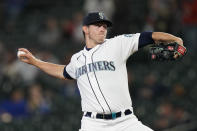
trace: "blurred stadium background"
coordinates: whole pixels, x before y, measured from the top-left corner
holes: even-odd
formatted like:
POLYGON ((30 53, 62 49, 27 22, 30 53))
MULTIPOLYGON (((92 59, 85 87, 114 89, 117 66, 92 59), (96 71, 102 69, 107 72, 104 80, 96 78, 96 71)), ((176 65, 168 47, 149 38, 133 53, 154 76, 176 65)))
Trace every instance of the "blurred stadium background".
POLYGON ((188 50, 188 54, 181 60, 173 62, 150 62, 147 57, 147 48, 142 49, 128 60, 128 68, 130 91, 133 103, 135 113, 143 123, 158 131, 197 131, 197 81, 196 77, 197 73, 196 51, 197 47, 197 0, 54 0, 0 0, 0 131, 52 131, 56 130, 61 131, 77 131, 80 127, 80 122, 82 115, 80 104, 80 95, 78 91, 76 83, 72 81, 67 82, 50 77, 32 66, 19 62, 16 56, 17 49, 21 47, 29 48, 36 56, 42 60, 62 64, 67 64, 72 54, 84 47, 83 38, 81 30, 81 22, 83 15, 90 11, 103 11, 113 22, 113 28, 109 29, 108 37, 112 37, 119 34, 135 33, 145 31, 161 31, 171 33, 182 38, 188 50))

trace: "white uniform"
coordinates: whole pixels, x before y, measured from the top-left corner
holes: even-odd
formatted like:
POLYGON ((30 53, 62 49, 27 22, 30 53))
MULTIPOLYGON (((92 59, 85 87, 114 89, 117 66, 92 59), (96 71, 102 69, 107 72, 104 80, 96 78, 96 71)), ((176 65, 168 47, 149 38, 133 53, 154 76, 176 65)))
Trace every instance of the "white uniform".
POLYGON ((84 117, 82 118, 82 122, 81 131, 106 131, 104 130, 113 131, 139 131, 147 131, 152 130, 140 123, 133 113, 132 104, 129 92, 128 83, 127 71, 126 66, 126 62, 130 55, 131 55, 138 50, 138 43, 140 34, 133 34, 121 35, 110 39, 106 39, 105 42, 96 46, 89 51, 85 48, 72 56, 70 63, 66 66, 65 70, 72 78, 77 80, 78 87, 80 91, 81 97, 82 112, 92 112, 92 118, 84 117), (114 112, 123 112, 127 109, 131 109, 132 113, 131 115, 126 116, 122 113, 122 116, 113 120, 108 120, 94 118, 96 113, 100 113, 109 114, 114 112))

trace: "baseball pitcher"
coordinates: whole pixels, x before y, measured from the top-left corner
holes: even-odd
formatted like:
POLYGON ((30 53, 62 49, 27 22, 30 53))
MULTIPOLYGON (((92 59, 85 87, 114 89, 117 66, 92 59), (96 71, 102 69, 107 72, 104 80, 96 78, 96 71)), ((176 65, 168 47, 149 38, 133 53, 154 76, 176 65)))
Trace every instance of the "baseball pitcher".
MULTIPOLYGON (((151 129, 140 122, 135 115, 133 110, 131 98, 129 92, 126 63, 128 58, 139 49, 149 44, 153 44, 157 45, 160 43, 164 43, 164 45, 168 45, 170 43, 176 43, 177 48, 173 50, 168 50, 170 53, 169 58, 177 59, 183 56, 186 51, 182 39, 167 33, 157 32, 145 32, 133 34, 128 34, 120 35, 110 39, 106 39, 107 29, 112 26, 112 22, 106 18, 104 14, 100 12, 93 12, 84 17, 82 29, 85 40, 85 48, 73 55, 68 65, 59 65, 42 61, 34 57, 31 52, 24 48, 19 49, 20 52, 24 52, 19 55, 19 59, 24 62, 35 66, 50 75, 64 80, 71 79, 75 79, 77 82, 81 97, 81 103, 83 114, 81 122, 81 129, 78 131, 153 131, 151 129)), ((152 50, 152 55, 155 55, 155 58, 165 56, 163 48, 156 47, 152 50), (160 52, 156 52, 155 48, 159 48, 160 52)))

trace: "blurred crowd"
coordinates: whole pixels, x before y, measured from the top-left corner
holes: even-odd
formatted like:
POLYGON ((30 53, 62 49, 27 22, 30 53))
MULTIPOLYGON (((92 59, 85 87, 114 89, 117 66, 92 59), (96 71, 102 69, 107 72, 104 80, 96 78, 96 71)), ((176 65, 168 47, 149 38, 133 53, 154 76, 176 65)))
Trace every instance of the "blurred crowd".
MULTIPOLYGON (((57 123, 61 123, 61 130, 73 130, 80 126, 80 122, 81 114, 79 93, 75 82, 58 80, 47 75, 32 66, 23 63, 18 60, 16 55, 17 49, 21 47, 28 48, 36 57, 45 61, 61 64, 68 64, 72 54, 84 47, 83 35, 81 29, 83 16, 88 12, 95 11, 103 11, 113 22, 113 28, 109 29, 108 37, 112 37, 119 34, 126 33, 133 33, 145 31, 159 31, 171 33, 182 38, 188 50, 187 56, 182 60, 176 62, 162 63, 152 63, 145 58, 147 50, 140 51, 129 59, 128 63, 130 91, 136 116, 146 124, 156 130, 171 128, 178 125, 190 123, 192 121, 196 121, 197 111, 196 99, 197 87, 196 79, 197 67, 197 63, 195 62, 197 37, 197 0, 151 0, 147 1, 141 0, 88 0, 70 1, 59 0, 55 1, 23 0, 4 0, 0 2, 0 130, 5 130, 1 127, 9 128, 5 124, 16 122, 19 120, 26 120, 31 118, 29 121, 36 117, 42 124, 41 115, 44 118, 49 117, 54 120, 47 123, 51 128, 46 128, 43 126, 42 131, 56 129, 57 123)), ((22 128, 18 130, 22 131, 22 128)))

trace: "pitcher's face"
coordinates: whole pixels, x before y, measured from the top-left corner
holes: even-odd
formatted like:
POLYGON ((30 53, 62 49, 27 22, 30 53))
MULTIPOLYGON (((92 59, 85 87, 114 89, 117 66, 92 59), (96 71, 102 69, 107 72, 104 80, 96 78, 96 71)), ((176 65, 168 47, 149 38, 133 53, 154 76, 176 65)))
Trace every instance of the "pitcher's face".
POLYGON ((105 23, 99 22, 100 23, 96 23, 88 26, 88 35, 90 40, 92 40, 98 44, 103 43, 106 37, 107 33, 107 25, 105 23))

